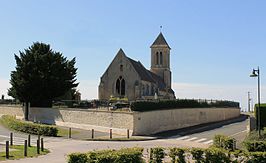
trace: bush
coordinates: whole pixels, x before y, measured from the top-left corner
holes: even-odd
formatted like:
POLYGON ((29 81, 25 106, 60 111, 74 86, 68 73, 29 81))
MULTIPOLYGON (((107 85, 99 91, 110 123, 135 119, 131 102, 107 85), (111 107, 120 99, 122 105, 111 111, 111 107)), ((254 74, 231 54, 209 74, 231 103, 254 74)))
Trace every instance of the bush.
POLYGON ((253 152, 249 153, 249 158, 247 162, 248 163, 266 163, 266 153, 264 152, 253 152))
POLYGON ((169 155, 171 158, 171 162, 176 163, 176 162, 179 163, 186 163, 185 158, 185 149, 179 148, 171 148, 170 151, 169 155))
POLYGON ((86 154, 82 153, 71 153, 73 154, 69 154, 68 157, 68 163, 87 163, 89 159, 88 158, 86 154))
POLYGON ((68 155, 68 163, 110 163, 108 162, 117 163, 124 163, 122 162, 129 163, 140 163, 144 162, 142 158, 142 156, 143 148, 123 148, 125 149, 115 150, 108 150, 94 151, 83 154, 81 153, 75 153, 68 155))
MULTIPOLYGON (((263 127, 266 127, 266 119, 262 117, 266 117, 266 104, 260 104, 260 124, 261 128, 260 126, 261 130, 263 127)), ((257 122, 258 125, 258 113, 257 115, 258 111, 258 104, 256 104, 254 108, 255 112, 255 115, 257 122)))
POLYGON ((222 135, 215 135, 213 142, 213 146, 217 148, 222 148, 226 150, 232 151, 235 150, 235 144, 236 140, 235 139, 228 136, 222 135))
POLYGON ((218 148, 208 148, 210 149, 206 149, 205 152, 205 161, 203 162, 214 163, 228 163, 232 162, 230 160, 230 158, 226 152, 226 151, 223 150, 218 148))
POLYGON ((38 135, 51 136, 57 136, 58 130, 56 127, 47 125, 31 123, 32 122, 25 122, 20 120, 14 119, 16 118, 8 115, 3 115, 0 120, 1 123, 8 128, 18 131, 26 133, 38 135))
POLYGON ((204 152, 204 150, 199 148, 192 148, 190 152, 192 156, 192 158, 197 162, 195 163, 199 163, 203 162, 204 158, 203 156, 204 152))
POLYGON ((153 163, 162 163, 162 161, 165 155, 164 149, 159 147, 155 147, 157 148, 151 148, 150 153, 150 162, 153 163))
POLYGON ((247 151, 252 152, 266 152, 266 142, 264 141, 246 141, 245 140, 244 145, 247 150, 247 151))
POLYGON ((141 111, 141 112, 145 111, 160 110, 164 109, 183 108, 203 108, 208 107, 206 108, 215 107, 239 107, 239 103, 235 102, 227 101, 217 101, 209 103, 205 101, 201 101, 188 99, 179 99, 177 100, 173 100, 155 101, 147 101, 135 102, 131 103, 131 110, 134 111, 141 111))

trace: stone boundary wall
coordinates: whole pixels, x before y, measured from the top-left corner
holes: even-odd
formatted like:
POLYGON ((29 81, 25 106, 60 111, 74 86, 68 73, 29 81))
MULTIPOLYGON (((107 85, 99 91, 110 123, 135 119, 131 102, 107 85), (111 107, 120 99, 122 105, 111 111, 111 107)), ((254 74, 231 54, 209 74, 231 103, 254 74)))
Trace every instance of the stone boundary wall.
POLYGON ((179 129, 206 123, 221 121, 234 118, 240 116, 240 108, 186 108, 182 109, 178 109, 160 110, 145 112, 136 112, 134 115, 134 124, 133 135, 148 135, 158 133, 164 131, 179 129))
MULTIPOLYGON (((108 132, 111 127, 114 133, 125 135, 128 128, 133 135, 148 135, 164 131, 178 129, 195 125, 225 120, 234 118, 240 115, 240 108, 193 108, 177 109, 161 110, 145 112, 122 112, 100 111, 83 109, 65 108, 56 109, 50 108, 30 108, 29 115, 29 119, 32 121, 45 123, 50 124, 56 124, 61 126, 72 127, 90 130, 90 129, 94 129, 99 131, 108 132)), ((15 115, 19 118, 23 118, 23 109, 19 107, 12 107, 0 106, 0 115, 15 115)))
POLYGON ((22 107, 18 106, 0 106, 0 116, 5 115, 10 115, 15 116, 20 119, 21 119, 25 116, 24 115, 22 107))

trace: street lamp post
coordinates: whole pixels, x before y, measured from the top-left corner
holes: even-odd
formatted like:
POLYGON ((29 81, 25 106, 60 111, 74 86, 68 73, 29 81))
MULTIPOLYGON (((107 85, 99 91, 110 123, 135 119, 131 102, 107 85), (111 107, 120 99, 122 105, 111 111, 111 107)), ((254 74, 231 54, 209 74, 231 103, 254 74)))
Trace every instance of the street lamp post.
POLYGON ((261 130, 260 132, 261 128, 260 124, 261 126, 260 111, 260 73, 259 66, 257 70, 255 69, 253 69, 252 74, 251 73, 250 77, 257 77, 258 79, 258 103, 257 116, 258 120, 257 124, 258 122, 258 128, 257 126, 259 137, 261 136, 261 130))

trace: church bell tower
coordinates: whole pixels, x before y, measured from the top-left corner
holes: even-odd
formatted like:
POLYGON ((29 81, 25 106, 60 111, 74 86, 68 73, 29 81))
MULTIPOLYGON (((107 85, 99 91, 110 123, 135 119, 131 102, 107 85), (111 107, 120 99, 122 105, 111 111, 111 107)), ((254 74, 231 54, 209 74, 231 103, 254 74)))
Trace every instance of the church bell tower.
POLYGON ((171 88, 171 80, 170 61, 170 52, 171 48, 170 47, 166 41, 162 33, 160 31, 160 33, 156 39, 150 47, 151 49, 151 71, 156 74, 162 78, 167 87, 167 88, 171 88))

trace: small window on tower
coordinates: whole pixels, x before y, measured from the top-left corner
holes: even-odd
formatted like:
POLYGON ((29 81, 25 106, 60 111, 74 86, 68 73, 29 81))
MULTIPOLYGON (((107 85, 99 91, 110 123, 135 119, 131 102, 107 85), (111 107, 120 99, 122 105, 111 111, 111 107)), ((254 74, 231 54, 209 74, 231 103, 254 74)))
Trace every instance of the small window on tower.
POLYGON ((123 71, 123 65, 120 65, 120 71, 123 71))
POLYGON ((161 51, 160 53, 160 65, 164 64, 163 63, 163 56, 161 51))
POLYGON ((156 52, 156 65, 159 65, 159 54, 160 53, 156 52))

